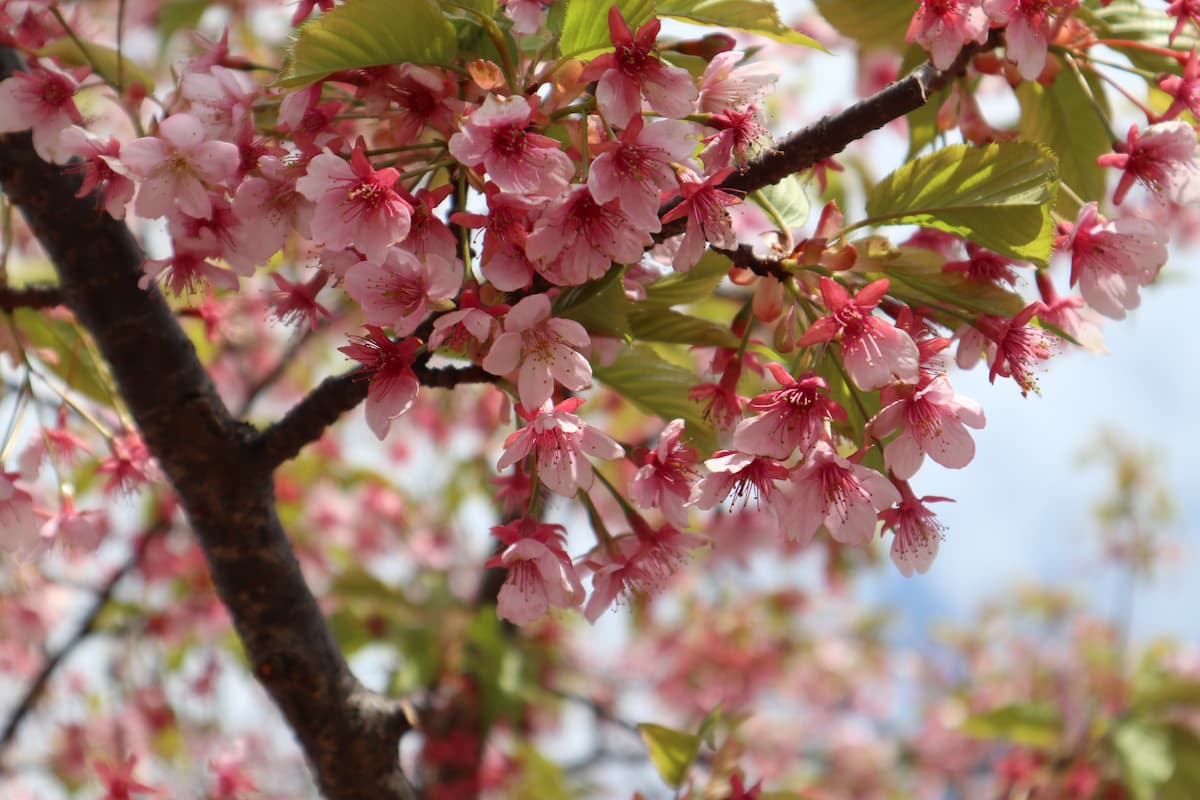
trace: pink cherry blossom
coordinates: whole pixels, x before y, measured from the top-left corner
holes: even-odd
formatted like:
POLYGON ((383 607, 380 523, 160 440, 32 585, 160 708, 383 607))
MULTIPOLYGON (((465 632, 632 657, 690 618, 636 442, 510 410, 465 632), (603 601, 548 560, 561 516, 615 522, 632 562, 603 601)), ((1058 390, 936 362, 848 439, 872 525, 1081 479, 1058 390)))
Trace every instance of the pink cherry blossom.
POLYGON ((144 784, 134 779, 133 773, 137 763, 137 756, 131 755, 122 764, 111 764, 98 762, 93 765, 95 770, 99 777, 105 791, 102 800, 132 800, 137 795, 149 794, 157 796, 161 794, 160 790, 150 785, 144 784))
POLYGON ((708 113, 717 114, 730 110, 742 110, 763 100, 771 94, 780 74, 776 67, 764 62, 738 65, 746 54, 730 50, 716 54, 708 64, 700 81, 699 110, 708 113))
POLYGON ((0 471, 0 551, 8 554, 28 552, 39 543, 39 527, 34 515, 32 495, 16 486, 15 480, 19 475, 0 471))
POLYGON ((110 454, 100 461, 97 472, 109 476, 105 488, 106 493, 129 496, 144 486, 163 479, 144 441, 136 431, 124 430, 109 441, 110 454))
POLYGON ((435 309, 448 310, 462 283, 462 270, 458 266, 432 254, 421 260, 396 246, 387 250, 385 258, 379 261, 365 260, 348 270, 345 277, 345 290, 362 306, 368 324, 390 327, 399 336, 409 336, 435 309))
POLYGON ((585 608, 585 617, 593 623, 622 595, 651 594, 662 588, 678 567, 686 560, 688 552, 707 543, 703 538, 693 534, 683 533, 668 524, 654 530, 639 516, 630 515, 633 534, 623 535, 597 547, 583 562, 593 571, 592 594, 585 608))
POLYGON ((772 137, 762 124, 758 107, 750 106, 745 111, 729 110, 713 115, 708 122, 709 127, 717 129, 717 133, 703 138, 706 145, 700 156, 707 170, 714 171, 733 165, 743 168, 758 154, 771 147, 772 137))
POLYGON ((907 480, 919 469, 926 453, 937 463, 948 468, 958 469, 966 466, 974 456, 976 445, 965 427, 982 428, 986 422, 983 410, 976 402, 955 393, 946 375, 940 375, 925 385, 914 390, 907 387, 899 391, 900 397, 883 408, 872 423, 875 435, 886 436, 899 428, 901 433, 884 447, 885 464, 898 479, 907 480))
POLYGON ((670 524, 678 528, 688 526, 688 516, 685 506, 691 496, 692 482, 696 476, 697 452, 680 441, 686 425, 682 419, 674 419, 661 432, 657 446, 646 454, 642 465, 630 480, 628 487, 628 495, 631 501, 642 508, 658 508, 670 524))
POLYGON ((770 504, 776 491, 775 481, 787 478, 787 468, 777 460, 731 450, 719 450, 703 463, 708 472, 694 487, 690 502, 703 510, 711 509, 733 494, 733 504, 740 502, 748 504, 752 498, 757 503, 770 504))
POLYGON ((361 139, 348 162, 328 151, 316 156, 309 162, 306 174, 296 182, 296 190, 317 205, 311 221, 312 237, 329 249, 356 248, 370 260, 380 264, 385 260, 390 246, 405 239, 409 232, 412 207, 393 188, 400 174, 393 167, 374 171, 367 158, 361 139))
POLYGON ((225 254, 232 266, 244 275, 252 274, 253 268, 268 261, 283 246, 290 231, 294 228, 305 236, 309 235, 314 205, 297 190, 297 177, 288 165, 277 157, 265 154, 257 163, 258 174, 245 177, 238 186, 232 205, 233 212, 243 223, 234 245, 225 254))
POLYGON ((503 291, 513 291, 528 288, 535 271, 534 265, 525 252, 525 245, 535 211, 544 204, 540 201, 520 195, 505 193, 494 183, 490 182, 483 187, 489 210, 487 215, 462 212, 452 213, 450 222, 467 227, 486 228, 480 260, 482 275, 494 286, 503 291))
POLYGON ((370 380, 365 407, 366 420, 373 433, 382 441, 386 436, 392 421, 410 409, 419 390, 419 381, 411 367, 421 343, 417 339, 392 340, 378 326, 366 325, 367 337, 350 336, 351 344, 338 348, 340 352, 362 364, 364 376, 370 380))
POLYGON ((634 117, 617 141, 598 144, 592 150, 598 154, 590 167, 587 184, 595 201, 602 204, 617 200, 622 211, 637 227, 648 230, 659 230, 657 215, 662 192, 673 190, 676 184, 672 163, 686 163, 694 150, 695 136, 691 125, 677 120, 660 120, 645 126, 641 117, 634 117))
POLYGON ((1193 48, 1188 55, 1181 75, 1165 75, 1159 78, 1158 87, 1172 97, 1172 102, 1159 119, 1164 121, 1173 119, 1186 110, 1191 112, 1194 116, 1200 116, 1200 54, 1193 48))
POLYGON ((274 317, 285 324, 291 324, 307 321, 309 329, 316 332, 321 316, 331 320, 332 316, 326 307, 316 301, 316 297, 329 280, 329 273, 319 269, 316 275, 307 282, 292 282, 278 273, 272 273, 271 276, 278 290, 272 294, 271 311, 274 317))
POLYGON ((841 543, 856 546, 866 544, 874 535, 878 512, 900 502, 901 496, 892 482, 876 471, 843 458, 826 441, 818 441, 809 452, 800 466, 793 471, 782 502, 778 505, 780 524, 788 538, 807 543, 818 529, 824 526, 832 537, 841 543))
POLYGON ((1185 205, 1200 202, 1200 164, 1197 160, 1197 137, 1192 125, 1180 120, 1152 124, 1140 133, 1136 124, 1130 126, 1125 144, 1116 145, 1116 152, 1102 155, 1097 158, 1097 165, 1123 170, 1113 198, 1115 204, 1123 202, 1128 191, 1135 182, 1143 184, 1161 198, 1185 205))
POLYGON ((698 93, 695 83, 686 70, 666 64, 651 53, 662 22, 656 18, 649 19, 633 34, 617 6, 613 5, 609 10, 608 21, 614 52, 601 55, 591 61, 580 76, 581 81, 598 81, 595 94, 599 110, 609 123, 624 127, 641 109, 641 96, 645 96, 654 111, 668 118, 680 118, 692 113, 698 93))
POLYGON ((230 142, 209 140, 200 121, 190 114, 180 113, 169 116, 159 124, 158 136, 142 137, 125 144, 121 149, 120 160, 129 173, 141 180, 133 208, 140 217, 153 218, 167 215, 176 205, 192 217, 207 218, 212 214, 213 204, 205 183, 218 184, 236 174, 240 161, 238 146, 230 142))
POLYGON ((409 234, 399 246, 422 260, 431 255, 447 263, 455 263, 458 258, 458 242, 453 232, 438 216, 435 210, 454 190, 453 184, 448 184, 436 190, 418 189, 409 200, 412 210, 409 234))
POLYGON ((968 279, 977 282, 998 284, 1007 283, 1011 286, 1016 284, 1018 277, 1014 270, 1012 261, 991 251, 985 249, 971 242, 966 242, 967 259, 950 261, 942 265, 942 272, 956 272, 964 274, 968 279))
POLYGON ((1093 202, 1081 208, 1066 245, 1071 254, 1071 285, 1079 285, 1080 292, 1091 308, 1112 319, 1123 319, 1127 309, 1135 308, 1140 304, 1139 287, 1149 285, 1155 278, 1168 257, 1167 240, 1164 231, 1151 221, 1135 217, 1127 217, 1107 222, 1097 213, 1097 204, 1093 202))
POLYGON ((497 612, 500 617, 518 625, 525 625, 545 615, 551 607, 570 608, 582 602, 584 594, 573 564, 565 549, 565 529, 560 525, 543 524, 533 519, 523 518, 506 525, 493 527, 491 533, 508 547, 485 563, 487 568, 506 568, 507 577, 497 596, 497 612))
POLYGON ((988 18, 979 4, 979 0, 920 0, 921 4, 907 29, 906 41, 918 44, 929 52, 934 66, 944 70, 950 67, 965 44, 971 42, 982 44, 986 41, 988 29, 988 18))
POLYGON ((792 377, 781 364, 771 363, 766 366, 782 389, 762 393, 750 401, 749 407, 758 412, 758 416, 746 419, 739 423, 734 433, 733 447, 737 450, 778 459, 787 459, 797 451, 804 453, 819 439, 825 435, 825 423, 832 419, 845 420, 845 410, 827 396, 827 384, 824 379, 810 374, 798 380, 792 377))
POLYGON ((467 287, 463 290, 458 299, 459 309, 441 315, 434 321, 433 330, 429 338, 429 349, 434 352, 447 343, 450 349, 461 352, 467 349, 469 338, 480 344, 487 342, 500 326, 496 318, 509 310, 505 305, 481 307, 477 289, 467 287))
POLYGON ((229 290, 236 290, 240 283, 236 274, 208 260, 209 254, 202 250, 196 250, 180 242, 171 255, 162 259, 148 259, 142 264, 145 275, 139 280, 139 286, 144 289, 156 280, 170 293, 180 297, 204 292, 210 285, 229 290))
POLYGON ((483 166, 491 180, 505 192, 552 197, 563 191, 575 172, 575 165, 554 139, 525 131, 532 121, 534 109, 525 97, 499 97, 489 94, 481 107, 472 112, 463 123, 461 129, 450 138, 448 146, 452 156, 469 167, 483 166))
POLYGON ((837 341, 848 373, 859 388, 866 391, 875 390, 894 382, 915 383, 918 378, 919 350, 909 335, 871 313, 888 290, 890 283, 885 277, 862 287, 852 299, 846 289, 834 280, 822 277, 820 281, 821 295, 829 314, 814 321, 798 342, 799 346, 807 346, 820 342, 837 341))
POLYGON ((673 261, 673 266, 677 271, 686 272, 699 261, 708 241, 718 248, 733 249, 737 244, 732 222, 727 207, 740 202, 737 198, 716 188, 734 171, 731 167, 717 172, 703 181, 689 169, 677 173, 683 200, 661 218, 664 224, 685 216, 687 220, 686 232, 673 261))
POLYGON ((506 14, 513 22, 513 31, 518 34, 525 35, 536 34, 541 28, 545 18, 547 8, 552 0, 502 0, 506 14))
POLYGON ((217 139, 235 139, 240 130, 252 121, 252 105, 255 98, 255 86, 242 70, 235 70, 213 64, 202 71, 189 70, 184 73, 180 82, 179 96, 188 104, 186 110, 203 124, 210 138, 217 139))
POLYGON ((532 455, 535 460, 538 478, 548 489, 566 497, 573 497, 579 489, 588 490, 595 479, 593 469, 586 455, 609 460, 620 458, 624 453, 623 448, 608 436, 585 423, 573 413, 583 402, 583 398, 568 398, 554 407, 549 401, 532 413, 520 406, 517 411, 529 424, 510 435, 505 442, 505 450, 498 463, 498 469, 502 470, 532 455))
POLYGON ((1053 353, 1052 339, 1047 332, 1029 325, 1030 320, 1042 309, 1041 301, 1035 301, 1011 319, 985 317, 978 323, 984 325, 984 332, 995 346, 989 353, 991 367, 988 378, 994 383, 996 376, 1012 377, 1020 387, 1024 395, 1038 387, 1033 373, 1040 361, 1049 359, 1053 353))
POLYGON ((564 196, 545 209, 537 220, 526 242, 526 255, 539 264, 539 270, 548 280, 561 285, 575 285, 603 277, 613 263, 630 264, 640 260, 645 249, 653 243, 649 233, 661 228, 655 215, 649 218, 653 227, 649 229, 639 228, 620 209, 616 200, 601 204, 594 198, 587 185, 576 185, 564 196))
POLYGON ((883 522, 884 530, 891 529, 894 533, 890 554, 892 561, 904 577, 911 577, 914 573, 923 574, 928 571, 937 554, 945 529, 926 504, 932 502, 952 502, 949 498, 930 496, 916 498, 906 483, 901 483, 902 499, 898 506, 881 511, 879 517, 883 522))
POLYGON ((556 382, 575 392, 590 386, 592 375, 591 365, 583 353, 589 349, 590 339, 585 329, 578 322, 552 317, 550 299, 546 294, 526 296, 509 310, 504 319, 504 332, 497 336, 481 366, 490 373, 503 376, 519 369, 517 384, 521 403, 527 408, 536 409, 549 400, 556 382))
POLYGON ((63 131, 59 140, 59 156, 79 160, 68 164, 68 171, 83 173, 83 180, 76 196, 83 197, 98 191, 97 201, 114 219, 124 219, 127 205, 134 195, 136 184, 120 172, 120 142, 115 138, 110 138, 106 141, 99 139, 80 127, 73 126, 63 131))
POLYGON ((1050 14, 1052 6, 1074 6, 1078 0, 1064 0, 1060 3, 1053 0, 984 0, 983 8, 994 24, 1005 27, 1006 52, 1009 58, 1016 63, 1021 76, 1027 80, 1034 80, 1040 75, 1045 66, 1049 41, 1051 37, 1051 23, 1050 14))
POLYGON ((29 72, 17 71, 12 76, 0 82, 0 134, 31 129, 34 150, 44 161, 55 161, 60 154, 59 136, 72 124, 83 125, 84 120, 73 99, 78 86, 78 77, 61 70, 48 60, 32 65, 29 72))

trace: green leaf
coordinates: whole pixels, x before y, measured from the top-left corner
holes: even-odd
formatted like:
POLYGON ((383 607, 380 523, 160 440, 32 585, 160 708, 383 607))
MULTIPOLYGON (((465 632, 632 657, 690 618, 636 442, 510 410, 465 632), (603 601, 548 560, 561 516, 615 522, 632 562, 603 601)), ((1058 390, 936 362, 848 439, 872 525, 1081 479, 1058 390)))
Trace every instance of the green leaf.
POLYGON ((979 738, 998 739, 1037 748, 1054 748, 1060 740, 1062 733, 1062 722, 1059 712, 1053 706, 1031 703, 1023 703, 1003 706, 987 713, 972 715, 963 723, 962 730, 968 734, 979 738))
POLYGON ((560 52, 563 58, 575 58, 588 59, 612 48, 608 18, 610 7, 615 5, 621 12, 631 30, 635 30, 653 16, 655 6, 652 0, 567 0, 563 29, 559 42, 560 52))
MULTIPOLYGON (((1086 199, 1101 198, 1106 192, 1105 170, 1096 164, 1096 158, 1112 150, 1111 134, 1099 117, 1088 95, 1089 90, 1105 108, 1103 88, 1090 80, 1086 87, 1075 70, 1066 67, 1059 72, 1053 85, 1047 87, 1034 81, 1024 81, 1017 88, 1016 92, 1021 111, 1018 129, 1022 137, 1048 146, 1057 156, 1061 180, 1079 196, 1086 199)), ((1081 206, 1068 192, 1061 192, 1056 202, 1058 212, 1073 219, 1081 206)))
POLYGON ((41 356, 43 363, 72 389, 107 407, 112 406, 113 396, 106 388, 112 385, 102 365, 95 359, 80 328, 70 321, 50 316, 28 309, 17 309, 13 314, 14 323, 30 346, 48 351, 41 356))
POLYGON ((647 287, 646 298, 641 303, 670 306, 697 302, 711 296, 714 290, 727 275, 732 265, 728 258, 711 250, 707 250, 696 265, 686 273, 671 273, 647 287))
POLYGON ((554 302, 555 316, 576 321, 591 333, 623 338, 630 332, 629 313, 630 304, 624 292, 622 268, 614 266, 601 279, 564 290, 554 302))
POLYGON ((963 273, 941 271, 946 258, 933 250, 916 247, 894 246, 885 240, 872 237, 854 242, 859 252, 858 267, 873 272, 878 272, 890 279, 889 293, 911 306, 964 308, 978 313, 1008 317, 1015 316, 1027 303, 1020 295, 993 284, 969 280, 963 273))
POLYGON ((1154 800, 1158 788, 1172 777, 1175 765, 1170 738, 1164 728, 1136 719, 1129 719, 1118 723, 1111 734, 1111 742, 1119 761, 1125 785, 1135 800, 1154 800))
POLYGON ((792 231, 803 227, 809 219, 810 204, 805 181, 798 174, 792 174, 777 183, 751 193, 750 199, 765 210, 768 214, 777 217, 788 230, 792 231))
POLYGON ((692 371, 665 361, 648 346, 632 346, 624 349, 613 363, 607 366, 596 366, 593 370, 594 378, 610 387, 645 412, 658 416, 665 420, 683 418, 686 423, 687 436, 699 449, 711 452, 716 446, 715 431, 703 416, 701 406, 688 398, 689 390, 700 381, 692 371))
POLYGON ((674 18, 702 25, 709 25, 735 29, 766 36, 782 43, 800 45, 825 50, 820 43, 784 24, 773 2, 769 0, 658 0, 657 13, 661 16, 674 18))
POLYGON ((159 5, 156 17, 156 27, 161 37, 161 44, 165 47, 166 43, 177 30, 195 28, 209 5, 208 0, 168 0, 159 5))
POLYGON ((1140 676, 1135 680, 1132 702, 1133 707, 1141 711, 1150 712, 1200 708, 1200 681, 1192 680, 1174 674, 1156 674, 1145 677, 1140 676))
POLYGON ((1190 730, 1180 725, 1168 725, 1171 744, 1172 758, 1174 762, 1174 769, 1169 780, 1161 788, 1159 800, 1195 800, 1200 787, 1200 739, 1190 730))
POLYGON ((663 342, 690 345, 709 345, 736 348, 741 341, 727 328, 711 321, 692 316, 658 306, 637 304, 629 310, 628 320, 630 331, 635 338, 645 341, 663 342))
POLYGON ((1044 147, 1028 142, 1003 142, 980 147, 953 145, 904 165, 880 182, 870 193, 866 210, 875 224, 917 224, 960 235, 998 253, 1044 266, 1049 260, 1053 239, 1049 210, 1058 186, 1055 157, 1044 147))
POLYGON ((815 0, 819 12, 839 33, 858 42, 862 47, 900 49, 905 46, 905 38, 908 26, 916 10, 915 4, 893 0, 855 0, 851 3, 844 0, 815 0))
POLYGON ((310 84, 340 70, 391 64, 408 63, 446 66, 453 63, 458 48, 455 27, 435 0, 406 0, 402 4, 391 0, 349 0, 301 26, 277 82, 279 86, 296 87, 310 84))
POLYGON ((79 43, 69 37, 62 37, 46 44, 35 52, 40 56, 55 57, 66 66, 87 66, 111 84, 125 86, 140 84, 150 89, 155 85, 153 77, 139 65, 110 47, 80 40, 79 43))
POLYGON ((519 767, 513 778, 504 788, 504 796, 513 800, 525 800, 529 798, 537 798, 541 800, 571 800, 580 793, 573 791, 567 776, 563 768, 544 756, 529 744, 523 743, 516 748, 515 759, 519 767))
POLYGON ((669 786, 677 788, 681 785, 699 750, 702 739, 698 736, 651 723, 642 723, 637 726, 652 761, 660 775, 669 786))
MULTIPOLYGON (((1164 14, 1162 8, 1148 8, 1136 0, 1114 0, 1109 6, 1100 8, 1080 9, 1080 15, 1094 27, 1098 36, 1107 39, 1144 43, 1163 48, 1170 48, 1183 53, 1200 46, 1200 41, 1193 26, 1186 26, 1170 45, 1169 38, 1177 20, 1164 14)), ((1123 53, 1136 66, 1152 72, 1178 72, 1179 66, 1175 59, 1144 51, 1133 46, 1123 47, 1118 43, 1106 45, 1123 53)))

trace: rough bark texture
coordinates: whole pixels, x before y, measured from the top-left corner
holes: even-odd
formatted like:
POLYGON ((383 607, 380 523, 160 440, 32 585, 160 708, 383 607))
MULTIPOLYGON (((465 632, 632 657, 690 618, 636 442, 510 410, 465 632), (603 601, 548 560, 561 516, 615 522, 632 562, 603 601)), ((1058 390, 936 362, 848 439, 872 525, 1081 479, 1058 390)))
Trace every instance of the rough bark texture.
MULTIPOLYGON (((398 741, 408 725, 401 704, 366 690, 350 672, 304 579, 276 513, 271 466, 259 457, 254 430, 234 419, 220 400, 193 347, 158 291, 138 288, 143 256, 125 225, 98 211, 91 198, 75 199, 80 179, 38 159, 27 133, 0 137, 0 186, 23 215, 58 269, 64 301, 95 339, 146 442, 175 487, 208 560, 214 584, 229 611, 257 677, 280 707, 305 751, 321 789, 332 800, 405 800, 416 797, 399 766, 398 741)), ((0 51, 0 79, 20 65, 11 51, 0 51)))

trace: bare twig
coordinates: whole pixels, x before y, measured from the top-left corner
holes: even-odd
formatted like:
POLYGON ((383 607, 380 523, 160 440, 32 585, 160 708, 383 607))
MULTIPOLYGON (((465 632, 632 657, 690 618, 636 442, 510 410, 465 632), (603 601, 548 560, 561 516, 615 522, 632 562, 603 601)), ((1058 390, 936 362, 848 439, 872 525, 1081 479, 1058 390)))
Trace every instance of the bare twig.
POLYGON ((52 308, 63 305, 65 301, 61 288, 57 286, 30 286, 21 288, 0 288, 0 310, 11 311, 19 308, 40 309, 52 308))

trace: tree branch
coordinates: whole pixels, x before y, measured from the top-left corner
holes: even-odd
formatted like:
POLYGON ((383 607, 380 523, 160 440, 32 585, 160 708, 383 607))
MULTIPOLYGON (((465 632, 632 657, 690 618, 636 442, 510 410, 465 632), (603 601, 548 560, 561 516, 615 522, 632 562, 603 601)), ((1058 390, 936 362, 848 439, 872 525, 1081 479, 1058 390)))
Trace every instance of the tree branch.
POLYGON ((0 310, 11 312, 17 308, 43 309, 56 307, 64 304, 64 297, 60 286, 31 286, 22 288, 12 288, 8 287, 0 288, 0 310))
MULTIPOLYGON (((28 132, 0 137, 0 185, 22 214, 57 268, 66 304, 95 339, 146 442, 175 487, 206 556, 213 581, 232 618, 254 672, 284 714, 301 745, 323 793, 331 800, 412 800, 417 796, 399 765, 398 743, 409 726, 402 703, 368 691, 353 677, 303 576, 276 512, 271 468, 254 458, 253 431, 233 418, 220 400, 193 347, 159 292, 138 289, 143 256, 125 224, 95 210, 90 198, 75 198, 81 179, 37 158, 28 132)), ((0 48, 0 79, 22 66, 13 51, 0 48)))

